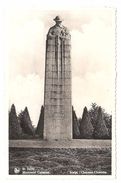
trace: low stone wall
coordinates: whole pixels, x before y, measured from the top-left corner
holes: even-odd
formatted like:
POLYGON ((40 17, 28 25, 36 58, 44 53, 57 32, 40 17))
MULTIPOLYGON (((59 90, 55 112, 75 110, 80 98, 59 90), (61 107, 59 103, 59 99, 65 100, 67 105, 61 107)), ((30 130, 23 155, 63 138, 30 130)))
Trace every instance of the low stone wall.
POLYGON ((66 140, 56 141, 52 140, 54 141, 40 140, 10 140, 9 143, 9 147, 15 148, 19 147, 17 148, 111 148, 111 140, 92 140, 78 139, 75 139, 71 140, 66 140))

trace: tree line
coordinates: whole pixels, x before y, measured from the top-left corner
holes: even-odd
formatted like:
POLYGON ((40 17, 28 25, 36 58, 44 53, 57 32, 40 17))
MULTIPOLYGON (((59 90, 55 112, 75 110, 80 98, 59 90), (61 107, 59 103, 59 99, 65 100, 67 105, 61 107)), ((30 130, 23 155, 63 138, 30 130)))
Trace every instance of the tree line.
POLYGON ((75 112, 73 108, 72 109, 72 115, 73 121, 72 119, 73 125, 73 138, 76 139, 111 139, 112 137, 112 115, 109 114, 105 112, 106 111, 95 103, 92 103, 91 107, 89 111, 88 111, 86 106, 83 111, 82 118, 80 118, 78 119, 75 112))
MULTIPOLYGON (((83 111, 82 118, 77 118, 76 112, 75 111, 73 106, 72 109, 72 121, 73 135, 72 133, 73 139, 111 139, 112 123, 112 117, 110 114, 106 113, 104 109, 99 106, 95 103, 92 103, 90 110, 89 109, 88 111, 86 106, 83 111)), ((17 115, 15 106, 13 103, 9 112, 9 139, 31 139, 38 138, 43 139, 44 119, 44 106, 41 107, 40 114, 38 122, 37 127, 34 127, 31 120, 28 109, 27 107, 17 115)))

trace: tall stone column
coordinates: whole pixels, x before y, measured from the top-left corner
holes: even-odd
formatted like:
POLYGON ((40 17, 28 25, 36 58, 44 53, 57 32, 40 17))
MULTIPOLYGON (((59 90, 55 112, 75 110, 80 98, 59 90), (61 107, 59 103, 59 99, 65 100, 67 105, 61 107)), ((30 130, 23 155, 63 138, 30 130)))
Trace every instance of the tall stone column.
POLYGON ((71 37, 67 28, 62 25, 61 24, 62 20, 58 16, 54 19, 56 23, 53 27, 52 26, 49 30, 48 35, 47 33, 46 48, 46 53, 45 74, 45 78, 44 99, 44 139, 48 139, 49 140, 53 139, 57 140, 62 139, 71 139, 72 137, 72 101, 71 103, 72 98, 71 93, 71 56, 70 52, 71 50, 71 46, 70 39, 71 37))

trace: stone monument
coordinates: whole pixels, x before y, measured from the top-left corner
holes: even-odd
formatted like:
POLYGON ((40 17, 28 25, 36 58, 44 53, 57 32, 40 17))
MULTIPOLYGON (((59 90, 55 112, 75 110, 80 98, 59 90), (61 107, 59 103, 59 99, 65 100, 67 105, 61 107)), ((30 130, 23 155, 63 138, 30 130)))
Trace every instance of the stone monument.
POLYGON ((71 42, 70 44, 71 37, 68 30, 65 26, 61 25, 62 21, 62 19, 58 16, 56 16, 54 20, 55 21, 55 25, 49 29, 47 36, 46 45, 46 50, 45 71, 45 78, 44 99, 44 139, 51 140, 72 139, 72 108, 71 83, 71 53, 70 55, 71 49, 71 42))

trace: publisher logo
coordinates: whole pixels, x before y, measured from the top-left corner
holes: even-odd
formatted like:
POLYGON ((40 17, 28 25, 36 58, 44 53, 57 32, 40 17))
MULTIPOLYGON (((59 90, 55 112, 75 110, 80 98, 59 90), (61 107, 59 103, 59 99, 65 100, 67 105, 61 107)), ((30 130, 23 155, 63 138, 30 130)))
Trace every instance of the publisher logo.
POLYGON ((15 167, 14 169, 14 173, 17 174, 19 174, 21 170, 19 167, 15 167))

